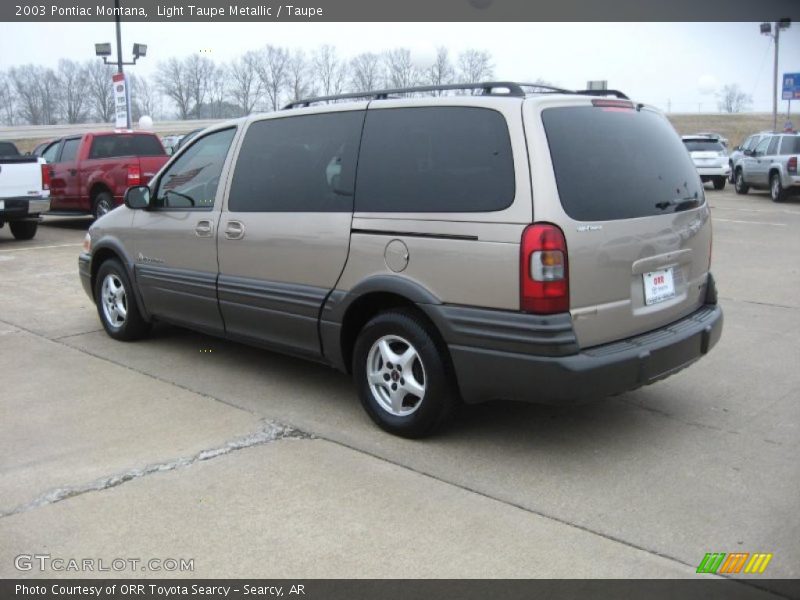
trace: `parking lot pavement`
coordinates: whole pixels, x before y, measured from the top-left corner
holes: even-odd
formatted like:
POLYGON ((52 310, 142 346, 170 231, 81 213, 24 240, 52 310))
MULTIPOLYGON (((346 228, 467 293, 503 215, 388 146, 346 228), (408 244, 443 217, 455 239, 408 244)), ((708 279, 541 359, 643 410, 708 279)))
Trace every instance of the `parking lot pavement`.
POLYGON ((0 283, 4 305, 0 326, 3 357, 24 356, 36 385, 25 385, 25 373, 13 372, 21 392, 2 398, 1 439, 9 428, 20 442, 4 445, 0 497, 6 497, 17 478, 31 478, 20 502, 42 497, 55 485, 84 486, 76 496, 0 518, 0 573, 8 576, 10 556, 22 548, 70 553, 193 553, 199 574, 253 574, 245 555, 275 554, 258 573, 271 576, 544 576, 690 576, 706 552, 772 552, 769 577, 800 577, 800 530, 797 519, 800 362, 800 278, 798 274, 800 199, 777 206, 764 194, 707 191, 714 218, 713 267, 725 312, 725 328, 719 345, 700 363, 657 385, 585 406, 567 409, 500 403, 465 408, 455 424, 437 437, 420 443, 394 438, 377 430, 362 412, 349 380, 327 368, 170 327, 158 327, 151 339, 133 344, 116 343, 105 335, 77 279, 76 253, 83 233, 56 220, 46 223, 35 240, 18 246, 0 229, 0 283), (315 438, 269 441, 205 461, 196 460, 198 449, 215 449, 274 420, 315 438), (179 464, 167 472, 149 471, 111 489, 86 490, 85 484, 126 469, 142 469, 156 461, 179 464), (89 452, 70 439, 64 456, 50 439, 59 422, 79 433, 89 452), (426 549, 424 560, 386 556, 396 548, 426 549), (237 424, 214 430, 215 410, 237 424), (112 433, 128 427, 135 430, 116 447, 112 433), (109 390, 126 390, 118 405, 108 399, 109 390), (86 537, 69 537, 70 527, 80 528, 86 537), (453 557, 468 550, 462 569, 453 557), (184 447, 173 443, 171 436, 185 436, 184 447), (47 294, 30 293, 37 283, 47 294))

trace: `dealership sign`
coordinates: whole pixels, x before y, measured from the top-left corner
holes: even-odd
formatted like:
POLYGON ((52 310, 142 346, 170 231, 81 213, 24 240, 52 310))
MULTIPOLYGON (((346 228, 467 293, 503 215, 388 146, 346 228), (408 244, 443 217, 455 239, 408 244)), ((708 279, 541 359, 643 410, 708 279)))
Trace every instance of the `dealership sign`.
POLYGON ((130 114, 130 99, 128 91, 127 80, 124 73, 115 73, 112 78, 115 118, 115 127, 120 128, 125 128, 129 127, 129 122, 128 118, 130 114))
POLYGON ((800 73, 785 73, 783 76, 782 99, 787 100, 796 99, 800 99, 800 73))

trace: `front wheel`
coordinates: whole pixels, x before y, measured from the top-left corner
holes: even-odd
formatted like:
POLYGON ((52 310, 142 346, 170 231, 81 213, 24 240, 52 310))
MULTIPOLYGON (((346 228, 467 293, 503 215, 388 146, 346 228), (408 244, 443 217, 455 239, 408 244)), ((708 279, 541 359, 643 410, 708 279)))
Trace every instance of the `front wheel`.
POLYGON ((773 173, 770 179, 770 191, 771 199, 775 202, 781 202, 785 201, 787 195, 785 190, 783 189, 779 173, 773 173))
POLYGON ((456 406, 458 397, 447 359, 446 349, 438 344, 421 319, 409 311, 392 311, 380 314, 367 323, 358 336, 353 353, 353 375, 363 407, 374 422, 384 430, 403 437, 420 438, 430 434, 451 416, 456 406))
POLYGON ((38 221, 11 221, 9 225, 13 237, 18 240, 31 240, 35 235, 38 228, 38 221))
POLYGON ((741 169, 737 169, 735 175, 735 190, 737 194, 743 195, 748 193, 749 189, 749 185, 745 183, 743 173, 741 169))
POLYGON ((715 190, 722 190, 725 188, 726 184, 726 178, 724 177, 716 177, 713 181, 713 186, 715 190))
POLYGON ((149 325, 144 319, 139 311, 130 281, 121 263, 115 259, 109 259, 102 264, 98 271, 95 283, 95 300, 99 316, 104 328, 110 337, 123 341, 129 341, 141 338, 149 331, 149 325))

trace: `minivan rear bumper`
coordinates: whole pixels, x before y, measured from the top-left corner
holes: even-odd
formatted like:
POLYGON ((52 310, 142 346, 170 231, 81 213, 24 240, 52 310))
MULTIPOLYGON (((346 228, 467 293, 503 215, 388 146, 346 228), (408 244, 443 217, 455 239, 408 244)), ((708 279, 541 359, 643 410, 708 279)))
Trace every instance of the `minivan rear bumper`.
POLYGON ((496 399, 516 400, 548 404, 579 403, 632 390, 672 375, 705 355, 721 337, 723 318, 722 309, 716 304, 705 304, 701 308, 684 318, 659 329, 627 339, 586 349, 567 356, 542 356, 448 343, 462 397, 466 403, 476 403, 496 399))

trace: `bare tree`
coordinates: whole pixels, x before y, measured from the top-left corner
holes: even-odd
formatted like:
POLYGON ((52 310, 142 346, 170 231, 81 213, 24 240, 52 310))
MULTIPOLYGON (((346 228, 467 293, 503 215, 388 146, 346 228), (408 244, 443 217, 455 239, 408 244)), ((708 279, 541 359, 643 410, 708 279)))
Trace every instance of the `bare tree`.
POLYGON ((314 78, 319 85, 323 95, 334 95, 342 93, 346 83, 347 77, 347 71, 346 64, 341 61, 338 57, 335 48, 329 45, 323 45, 314 52, 311 62, 312 73, 314 78))
POLYGON ((449 57, 449 50, 445 47, 439 47, 437 50, 436 58, 432 66, 427 69, 423 75, 425 83, 432 85, 444 85, 453 83, 455 71, 449 57))
POLYGON ((228 96, 229 72, 225 67, 217 67, 212 74, 209 87, 208 100, 209 118, 224 118, 229 115, 226 109, 226 100, 228 96))
POLYGON ((494 67, 492 63, 490 52, 470 49, 459 54, 458 59, 458 79, 464 83, 475 83, 483 81, 490 80, 494 77, 494 67))
POLYGON ((57 78, 53 70, 32 64, 10 69, 9 74, 14 94, 18 100, 19 115, 24 120, 33 125, 45 125, 54 124, 56 120, 59 87, 57 78))
POLYGON ((239 57, 230 64, 228 71, 230 82, 230 95, 242 115, 250 115, 263 93, 263 87, 256 71, 257 57, 254 52, 250 51, 239 57))
POLYGON ((160 94, 157 87, 152 84, 146 77, 140 76, 130 75, 128 76, 131 93, 132 120, 137 120, 142 116, 146 115, 155 119, 158 115, 160 102, 160 94))
POLYGON ((267 45, 262 52, 259 60, 256 64, 257 72, 266 93, 269 107, 273 110, 280 108, 280 100, 288 84, 290 55, 288 49, 267 45))
POLYGON ((728 84, 723 87, 721 91, 717 93, 718 103, 718 107, 721 112, 732 113, 738 113, 747 109, 752 103, 752 97, 746 93, 742 92, 737 84, 728 84))
POLYGON ((194 104, 192 111, 195 119, 199 119, 204 117, 204 105, 206 97, 209 92, 213 76, 216 68, 213 62, 207 57, 194 54, 187 57, 184 61, 184 67, 186 75, 186 81, 190 97, 194 104))
POLYGON ((178 115, 181 120, 185 120, 189 118, 192 99, 192 94, 189 79, 183 62, 174 57, 169 59, 165 62, 159 63, 159 71, 156 77, 157 82, 164 94, 174 102, 178 109, 178 115))
POLYGON ((302 50, 296 50, 291 54, 288 66, 288 92, 291 101, 296 101, 311 96, 315 94, 312 78, 312 70, 302 50))
POLYGON ((12 84, 9 76, 5 73, 0 72, 0 110, 3 110, 0 114, 0 120, 7 125, 11 125, 15 124, 15 117, 16 99, 13 90, 12 84))
POLYGON ((386 71, 386 83, 388 87, 395 88, 400 88, 411 87, 415 85, 420 81, 421 75, 419 71, 412 61, 410 49, 405 48, 397 48, 383 53, 383 60, 386 71))
POLYGON ((114 68, 97 60, 92 60, 85 63, 85 67, 87 79, 86 95, 93 118, 100 122, 110 122, 114 113, 112 78, 114 68))
POLYGON ((381 86, 382 72, 380 56, 374 53, 367 52, 358 55, 350 61, 350 66, 351 86, 352 90, 357 92, 374 90, 381 86))
POLYGON ((71 124, 85 122, 89 112, 89 97, 86 93, 89 81, 86 67, 75 61, 61 58, 58 65, 58 79, 61 92, 60 97, 60 115, 66 122, 71 124))

